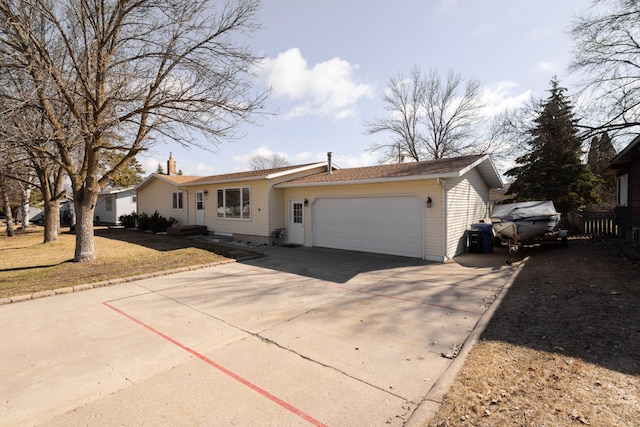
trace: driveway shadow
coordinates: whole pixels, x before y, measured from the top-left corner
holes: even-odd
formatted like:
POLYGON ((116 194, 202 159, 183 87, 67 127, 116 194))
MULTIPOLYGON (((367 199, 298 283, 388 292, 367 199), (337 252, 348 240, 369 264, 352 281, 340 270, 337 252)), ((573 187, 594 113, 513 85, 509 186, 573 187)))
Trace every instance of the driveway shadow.
POLYGON ((640 288, 638 280, 639 268, 624 262, 603 240, 571 241, 568 249, 554 245, 545 245, 531 249, 528 254, 530 258, 522 268, 481 338, 502 341, 543 351, 560 353, 627 374, 640 375, 640 288))
POLYGON ((317 279, 340 283, 345 283, 361 273, 402 267, 421 266, 432 264, 432 262, 414 258, 320 248, 298 247, 279 247, 265 247, 261 249, 265 256, 261 258, 243 261, 248 264, 317 279))

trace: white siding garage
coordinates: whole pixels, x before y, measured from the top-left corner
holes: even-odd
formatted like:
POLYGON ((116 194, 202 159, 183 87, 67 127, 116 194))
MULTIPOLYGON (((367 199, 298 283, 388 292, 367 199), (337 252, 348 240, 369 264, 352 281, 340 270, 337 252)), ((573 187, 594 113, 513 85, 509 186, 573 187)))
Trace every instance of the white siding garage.
POLYGON ((415 196, 382 196, 378 197, 328 198, 319 198, 314 201, 312 208, 313 238, 313 246, 405 256, 422 258, 424 254, 424 212, 425 206, 423 201, 415 196))

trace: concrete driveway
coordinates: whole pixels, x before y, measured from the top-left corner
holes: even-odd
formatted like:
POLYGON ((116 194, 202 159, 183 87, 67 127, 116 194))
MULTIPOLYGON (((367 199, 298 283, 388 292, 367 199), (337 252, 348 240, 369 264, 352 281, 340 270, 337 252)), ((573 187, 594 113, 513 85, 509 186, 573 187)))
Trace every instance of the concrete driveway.
POLYGON ((137 425, 286 426, 305 425, 352 426, 421 425, 432 389, 453 362, 443 355, 454 355, 516 268, 505 264, 506 253, 461 256, 455 263, 441 264, 405 258, 312 248, 277 248, 266 248, 266 257, 84 291, 0 306, 0 426, 29 425, 137 425))

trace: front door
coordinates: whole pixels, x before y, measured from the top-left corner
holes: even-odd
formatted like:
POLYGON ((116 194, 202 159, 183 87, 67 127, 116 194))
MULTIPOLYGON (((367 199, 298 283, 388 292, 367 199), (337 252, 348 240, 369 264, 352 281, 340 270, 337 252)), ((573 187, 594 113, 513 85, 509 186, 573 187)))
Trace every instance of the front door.
POLYGON ((198 190, 200 191, 196 191, 196 195, 195 200, 196 198, 195 217, 195 223, 198 225, 205 225, 205 206, 204 191, 198 190))
POLYGON ((304 244, 304 202, 301 200, 290 200, 289 223, 289 237, 288 242, 291 244, 304 244))

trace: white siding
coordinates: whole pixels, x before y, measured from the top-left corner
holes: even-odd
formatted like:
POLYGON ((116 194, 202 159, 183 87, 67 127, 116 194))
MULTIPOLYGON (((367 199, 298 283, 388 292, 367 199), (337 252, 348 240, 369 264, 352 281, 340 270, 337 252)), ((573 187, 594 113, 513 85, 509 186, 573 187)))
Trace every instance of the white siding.
POLYGON ((183 209, 179 210, 172 209, 172 196, 173 192, 180 191, 178 186, 158 179, 154 179, 138 191, 137 198, 137 214, 145 213, 150 216, 157 210, 159 214, 167 219, 173 217, 178 221, 177 225, 189 225, 188 218, 190 204, 190 200, 186 191, 183 197, 183 209))
POLYGON ((464 252, 466 245, 466 236, 465 232, 472 223, 476 223, 486 217, 489 200, 489 188, 480 174, 475 168, 462 177, 457 179, 447 179, 444 185, 447 189, 447 216, 446 257, 451 258, 464 252))

